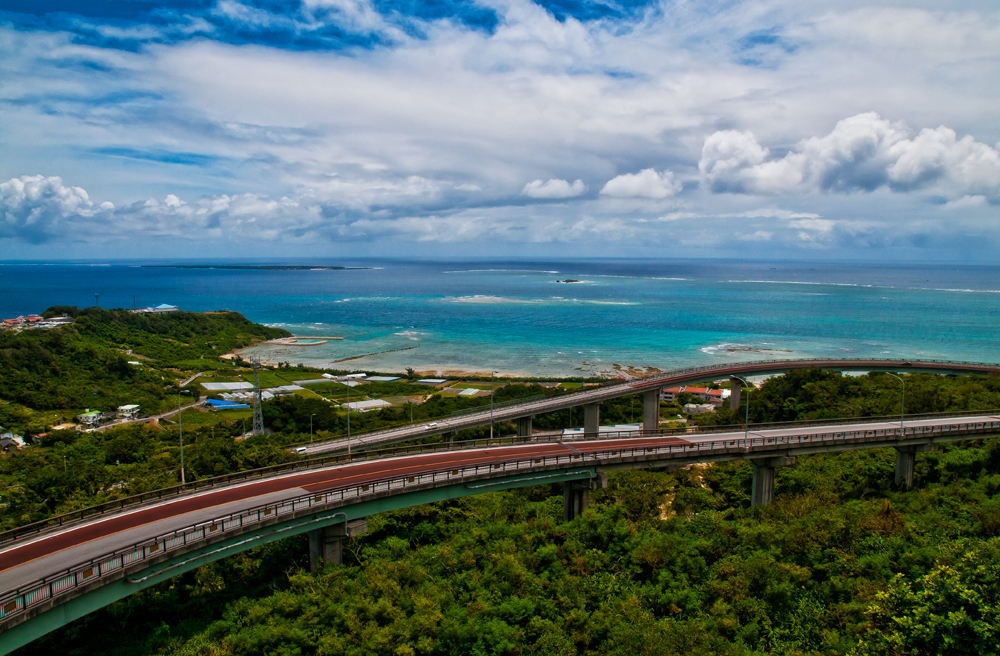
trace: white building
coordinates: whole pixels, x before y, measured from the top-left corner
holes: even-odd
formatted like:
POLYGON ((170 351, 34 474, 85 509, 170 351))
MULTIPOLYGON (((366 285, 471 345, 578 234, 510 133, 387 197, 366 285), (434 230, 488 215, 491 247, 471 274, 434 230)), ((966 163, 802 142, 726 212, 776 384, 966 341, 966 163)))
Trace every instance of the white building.
POLYGON ((130 404, 118 407, 117 412, 119 418, 126 419, 134 419, 139 415, 140 406, 136 404, 130 404))

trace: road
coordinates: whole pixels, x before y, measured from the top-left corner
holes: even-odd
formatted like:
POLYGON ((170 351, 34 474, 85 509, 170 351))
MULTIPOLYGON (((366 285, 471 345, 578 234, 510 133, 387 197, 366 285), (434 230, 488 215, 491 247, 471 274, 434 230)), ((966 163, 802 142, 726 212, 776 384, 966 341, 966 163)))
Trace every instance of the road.
POLYGON ((152 420, 157 420, 174 416, 181 410, 192 408, 204 403, 208 397, 206 396, 201 396, 196 400, 186 405, 182 405, 180 409, 173 409, 156 415, 143 417, 134 419, 116 420, 102 425, 93 430, 100 431, 113 427, 136 423, 146 423, 152 420))
MULTIPOLYGON (((103 516, 8 545, 0 550, 1 594, 74 565, 177 529, 224 516, 237 511, 284 499, 345 488, 387 479, 527 458, 538 459, 555 455, 582 454, 671 445, 734 441, 744 438, 744 430, 715 433, 609 439, 587 439, 570 442, 547 442, 443 451, 356 462, 275 476, 180 496, 134 509, 103 516)), ((781 428, 749 432, 749 436, 769 440, 791 436, 827 435, 844 431, 853 433, 897 429, 899 422, 874 422, 870 423, 781 428)), ((1000 417, 974 416, 907 420, 906 428, 958 425, 971 422, 998 421, 1000 417)))
POLYGON ((917 372, 956 373, 1000 373, 1000 364, 907 360, 857 359, 853 360, 831 359, 795 360, 750 362, 682 369, 642 379, 592 388, 535 401, 490 409, 486 405, 481 411, 410 425, 356 435, 349 440, 342 438, 302 446, 306 455, 318 455, 356 449, 362 450, 377 446, 418 439, 455 431, 523 417, 542 414, 677 385, 707 380, 726 378, 731 375, 749 376, 774 374, 791 370, 815 367, 849 371, 876 371, 881 370, 917 372))

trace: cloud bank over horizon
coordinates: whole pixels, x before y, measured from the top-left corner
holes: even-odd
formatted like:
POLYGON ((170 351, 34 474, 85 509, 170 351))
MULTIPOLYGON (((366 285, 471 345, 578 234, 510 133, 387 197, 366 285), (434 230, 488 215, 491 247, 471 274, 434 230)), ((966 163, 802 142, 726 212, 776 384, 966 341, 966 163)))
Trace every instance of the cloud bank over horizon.
POLYGON ((191 254, 512 254, 793 257, 993 260, 1000 241, 1000 126, 994 121, 1000 65, 1000 13, 986 3, 966 2, 939 13, 921 5, 882 7, 852 2, 810 6, 780 0, 712 6, 663 2, 562 4, 521 0, 441 3, 429 6, 362 0, 285 2, 218 0, 204 5, 82 2, 71 12, 43 1, 0 12, 0 126, 0 245, 5 259, 102 254, 170 257, 191 254))

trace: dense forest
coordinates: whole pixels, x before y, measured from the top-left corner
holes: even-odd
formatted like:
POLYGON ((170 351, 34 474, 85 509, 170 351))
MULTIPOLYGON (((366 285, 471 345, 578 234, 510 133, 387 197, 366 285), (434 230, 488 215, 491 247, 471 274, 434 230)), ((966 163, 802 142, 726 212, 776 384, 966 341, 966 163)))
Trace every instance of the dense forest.
MULTIPOLYGON (((347 543, 344 564, 308 574, 305 537, 285 539, 201 568, 102 609, 21 649, 20 654, 202 655, 533 654, 841 654, 890 656, 1000 652, 1000 439, 952 444, 918 456, 913 489, 894 488, 892 449, 806 456, 777 471, 775 502, 765 509, 750 509, 751 467, 744 461, 692 466, 684 469, 611 473, 608 489, 593 492, 591 508, 573 522, 562 522, 562 490, 556 485, 497 492, 368 517, 370 532, 347 543)), ((52 308, 51 314, 70 312, 77 322, 65 328, 0 335, 0 424, 56 419, 61 409, 123 402, 147 393, 151 403, 178 392, 177 381, 193 370, 231 368, 216 357, 227 350, 282 334, 233 314, 134 316, 127 312, 52 308), (137 355, 144 365, 127 365, 137 355)), ((179 426, 165 419, 158 428, 137 424, 99 432, 47 431, 29 447, 0 456, 0 530, 81 507, 175 484, 180 479, 179 426)), ((907 414, 1000 408, 1000 379, 980 376, 948 377, 921 374, 848 376, 808 369, 775 377, 743 396, 744 406, 689 418, 702 425, 741 424, 748 409, 751 423, 898 414, 904 397, 907 414)), ((185 473, 190 480, 282 463, 298 458, 284 447, 309 439, 310 425, 321 438, 344 434, 347 414, 335 406, 348 391, 341 385, 327 384, 264 404, 265 422, 272 434, 243 439, 245 415, 184 411, 185 473)), ((489 397, 456 397, 403 380, 363 386, 368 398, 419 398, 424 401, 352 416, 352 430, 444 416, 489 403, 489 397)), ((633 423, 642 417, 641 398, 627 396, 601 405, 602 424, 633 423)), ((493 402, 565 393, 565 389, 507 380, 493 402)), ((583 423, 579 409, 535 417, 536 428, 554 430, 583 423)), ((661 416, 671 419, 681 412, 681 404, 661 404, 661 416)), ((482 439, 489 427, 461 431, 460 439, 482 439)), ((513 424, 499 424, 496 434, 514 433, 513 424)))
POLYGON ((546 487, 484 495, 369 517, 371 531, 348 544, 345 564, 308 574, 304 538, 289 539, 203 568, 102 610, 24 649, 24 654, 623 654, 994 654, 999 637, 997 574, 1000 563, 1000 442, 951 446, 919 457, 915 490, 892 490, 893 452, 875 451, 804 457, 793 467, 779 470, 776 502, 762 512, 748 510, 750 465, 740 462, 668 472, 630 472, 613 475, 609 489, 595 493, 593 506, 576 521, 563 523, 559 489, 546 487))
MULTIPOLYGON (((548 486, 493 493, 372 516, 369 533, 348 542, 344 564, 308 574, 305 538, 291 538, 206 566, 99 611, 20 650, 24 654, 150 654, 177 655, 325 654, 836 654, 875 655, 995 653, 1000 643, 1000 439, 954 444, 918 456, 913 490, 893 487, 894 451, 878 450, 800 457, 795 465, 778 469, 775 502, 765 509, 749 509, 751 465, 734 462, 669 471, 612 473, 608 489, 593 493, 592 507, 575 521, 563 523, 561 488, 548 486)), ((3 457, 4 526, 178 480, 176 433, 132 427, 87 435, 55 433, 33 448, 3 457)), ((890 415, 899 410, 901 382, 881 374, 856 377, 803 370, 771 379, 749 394, 751 419, 764 422, 858 415, 890 415)), ((266 405, 268 418, 287 422, 278 435, 233 442, 239 427, 214 415, 190 429, 189 476, 201 477, 280 462, 292 457, 278 444, 305 437, 311 400, 295 397, 266 405)), ((1000 407, 999 380, 981 376, 953 378, 917 374, 905 376, 907 413, 1000 407)), ((641 415, 640 403, 625 397, 601 408, 606 422, 624 422, 641 415)), ((705 423, 742 421, 742 410, 714 413, 705 423)), ((512 395, 537 394, 531 386, 510 385, 512 395)), ((568 413, 553 413, 544 422, 569 421, 568 413)))
MULTIPOLYGON (((0 331, 0 399, 36 410, 64 410, 66 419, 87 408, 105 411, 126 404, 140 404, 148 415, 159 410, 177 381, 162 370, 188 361, 218 363, 217 356, 258 341, 288 335, 287 331, 254 324, 238 313, 194 313, 136 314, 123 310, 81 309, 55 306, 44 313, 46 317, 64 315, 73 317, 74 323, 50 330, 0 331)), ((18 421, 9 414, 14 410, 0 407, 0 424, 10 427, 18 421)))

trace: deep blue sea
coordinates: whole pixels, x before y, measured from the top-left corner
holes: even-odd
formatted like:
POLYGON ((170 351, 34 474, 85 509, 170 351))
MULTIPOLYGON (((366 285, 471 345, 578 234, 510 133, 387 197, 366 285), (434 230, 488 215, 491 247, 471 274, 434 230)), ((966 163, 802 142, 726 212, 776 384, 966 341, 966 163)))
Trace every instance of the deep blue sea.
POLYGON ((608 374, 631 368, 672 368, 729 361, 817 356, 929 358, 1000 362, 1000 266, 888 265, 706 261, 376 261, 312 260, 279 264, 368 267, 344 270, 249 270, 146 267, 140 264, 0 264, 0 317, 39 312, 53 305, 93 306, 98 293, 101 307, 141 307, 166 303, 191 311, 233 309, 258 322, 284 327, 298 335, 341 336, 347 339, 314 346, 265 348, 264 360, 298 362, 359 370, 398 371, 406 367, 455 375, 462 371, 557 375, 608 374))

